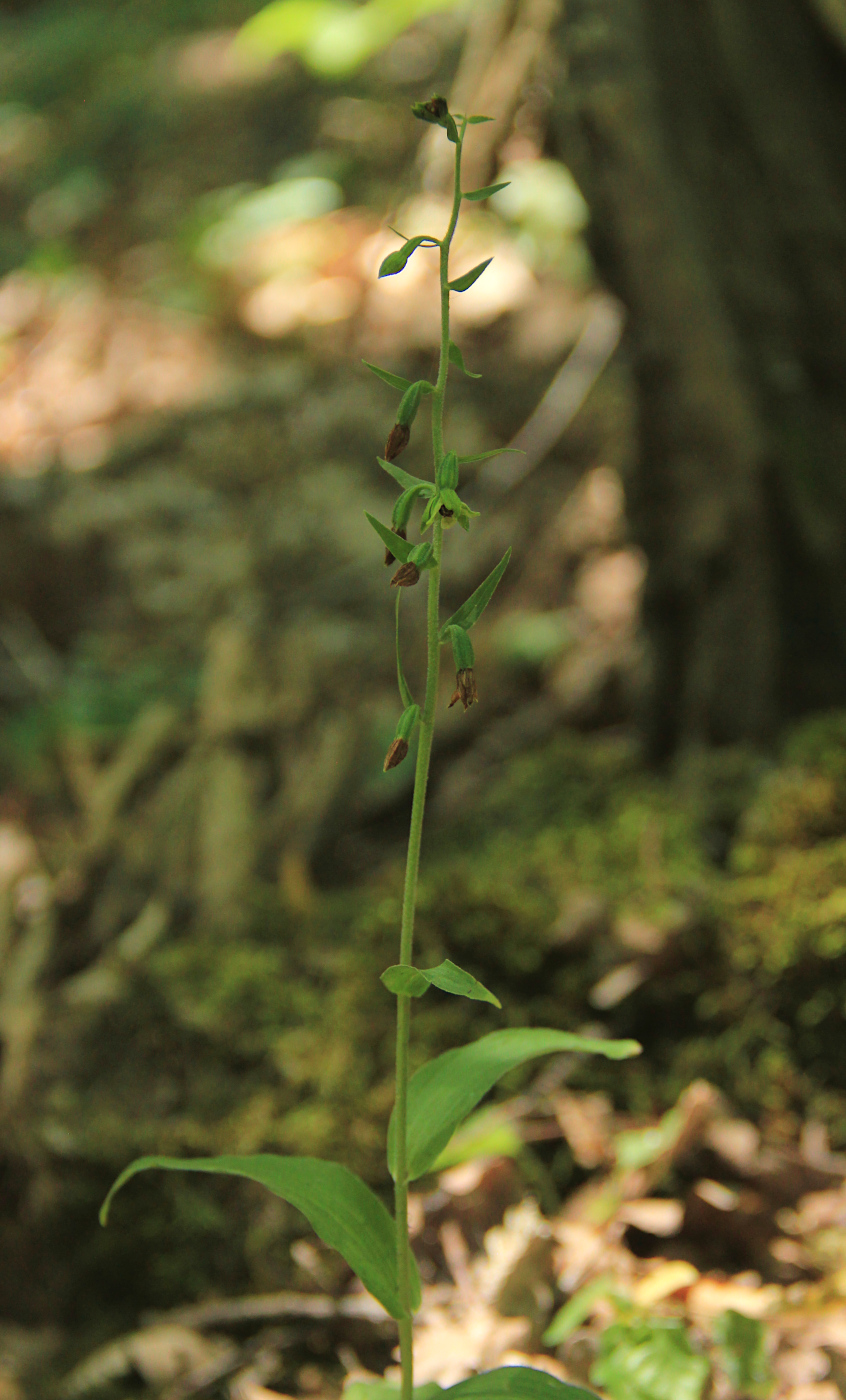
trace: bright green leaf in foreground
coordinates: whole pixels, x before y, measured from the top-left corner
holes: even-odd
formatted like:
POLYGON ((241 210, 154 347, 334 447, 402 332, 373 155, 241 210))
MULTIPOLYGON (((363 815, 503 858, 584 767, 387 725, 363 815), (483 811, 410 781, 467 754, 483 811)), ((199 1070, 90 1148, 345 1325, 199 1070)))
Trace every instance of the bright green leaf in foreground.
POLYGON ((417 997, 422 996, 432 985, 446 992, 475 1000, 485 1001, 501 1009, 501 1002, 479 981, 448 959, 433 969, 421 970, 405 965, 396 965, 389 968, 380 976, 382 981, 390 992, 417 997))
MULTIPOLYGON (((408 1110, 408 1162, 409 1180, 413 1180, 427 1172, 449 1141, 454 1131, 485 1095, 506 1073, 529 1060, 548 1053, 574 1052, 599 1054, 611 1059, 624 1059, 640 1053, 640 1046, 633 1040, 615 1041, 588 1038, 566 1032, 544 1029, 508 1029, 494 1032, 460 1048, 448 1051, 420 1068, 409 1081, 408 1110)), ((392 1116, 388 1140, 388 1160, 392 1173, 396 1165, 395 1126, 392 1116)))
POLYGON ((493 259, 491 257, 482 262, 466 273, 453 280, 448 283, 449 290, 457 292, 463 292, 469 289, 479 278, 493 259))
POLYGON ((446 638, 450 626, 461 626, 466 632, 477 622, 490 601, 507 567, 511 554, 510 545, 502 559, 483 582, 464 603, 447 621, 441 629, 441 639, 446 638))
MULTIPOLYGON (((396 1240, 394 1223, 383 1204, 363 1181, 344 1166, 314 1158, 259 1154, 250 1156, 223 1156, 211 1158, 181 1159, 153 1156, 139 1158, 123 1171, 110 1190, 100 1212, 101 1223, 105 1225, 113 1197, 135 1174, 152 1169, 243 1177, 258 1182, 302 1212, 320 1238, 341 1254, 368 1290, 394 1319, 402 1316, 397 1279, 396 1240)), ((411 1254, 412 1306, 419 1307, 420 1285, 415 1260, 411 1254)))
POLYGON ((657 1318, 648 1321, 612 1324, 601 1334, 598 1357, 590 1371, 590 1380, 605 1390, 612 1400, 700 1400, 710 1372, 708 1360, 694 1351, 683 1323, 677 1319, 657 1318))
POLYGON ((729 1309, 717 1318, 713 1327, 713 1338, 719 1347, 722 1364, 735 1390, 751 1400, 766 1400, 774 1386, 774 1378, 767 1349, 766 1329, 760 1319, 750 1317, 729 1309))

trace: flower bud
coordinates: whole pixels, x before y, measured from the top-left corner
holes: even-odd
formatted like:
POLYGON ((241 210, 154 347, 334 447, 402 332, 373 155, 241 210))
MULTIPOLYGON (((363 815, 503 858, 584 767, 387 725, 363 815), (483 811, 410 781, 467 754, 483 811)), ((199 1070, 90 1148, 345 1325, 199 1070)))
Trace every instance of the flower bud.
POLYGON ((392 587, 411 587, 418 583, 420 576, 420 572, 416 564, 411 561, 408 561, 400 566, 393 576, 390 582, 392 587))
POLYGON ((407 756, 409 749, 409 745, 406 739, 399 737, 393 740, 389 748, 384 761, 383 771, 386 772, 393 768, 397 767, 407 756))
MULTIPOLYGON (((386 546, 385 553, 385 567, 389 566, 395 562, 395 556, 386 546)), ((406 541, 407 537, 406 530, 393 524, 392 531, 400 538, 406 541)))
POLYGON ((410 427, 406 424, 396 423, 393 427, 387 440, 384 453, 385 460, 391 462, 396 459, 409 443, 410 437, 410 427))
POLYGON ((458 671, 456 677, 456 689, 449 703, 450 708, 460 700, 466 713, 471 704, 478 702, 475 674, 473 668, 463 668, 458 671))
POLYGON ((443 124, 448 114, 448 104, 445 98, 439 95, 433 95, 429 102, 419 102, 412 105, 412 112, 415 117, 431 124, 443 124))

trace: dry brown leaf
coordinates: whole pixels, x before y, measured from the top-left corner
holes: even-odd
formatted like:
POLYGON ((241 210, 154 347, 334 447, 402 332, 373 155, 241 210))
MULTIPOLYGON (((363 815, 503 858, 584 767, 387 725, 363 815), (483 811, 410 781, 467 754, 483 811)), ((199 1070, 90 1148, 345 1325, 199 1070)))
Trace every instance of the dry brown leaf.
POLYGON ((617 1220, 652 1235, 659 1237, 670 1237, 678 1233, 684 1221, 684 1208, 681 1202, 673 1199, 653 1198, 645 1198, 626 1201, 617 1214, 617 1220))

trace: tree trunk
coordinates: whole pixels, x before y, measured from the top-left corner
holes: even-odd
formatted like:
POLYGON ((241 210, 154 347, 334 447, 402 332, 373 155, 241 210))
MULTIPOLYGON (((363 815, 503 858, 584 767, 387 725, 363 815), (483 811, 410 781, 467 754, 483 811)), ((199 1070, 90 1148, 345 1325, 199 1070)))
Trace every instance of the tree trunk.
POLYGON ((846 701, 846 60, 833 30, 806 0, 570 0, 558 34, 569 72, 558 86, 554 127, 562 157, 571 165, 591 206, 593 251, 600 272, 627 307, 629 345, 639 401, 639 457, 629 492, 633 531, 650 559, 645 614, 654 665, 648 723, 653 752, 660 757, 689 742, 766 741, 785 716, 846 701))

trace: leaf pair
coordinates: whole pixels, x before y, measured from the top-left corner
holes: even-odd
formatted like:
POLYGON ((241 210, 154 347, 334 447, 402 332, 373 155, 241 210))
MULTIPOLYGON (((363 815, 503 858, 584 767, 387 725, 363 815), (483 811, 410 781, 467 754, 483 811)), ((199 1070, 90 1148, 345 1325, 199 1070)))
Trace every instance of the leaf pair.
POLYGON ((432 985, 446 992, 473 1000, 485 1001, 501 1009, 501 1002, 482 983, 448 959, 435 968, 427 970, 421 970, 408 965, 395 965, 387 969, 381 976, 381 980, 388 990, 397 995, 405 995, 417 998, 425 994, 432 985))
MULTIPOLYGON (((100 1211, 100 1221, 105 1226, 113 1197, 133 1176, 150 1168, 242 1177, 258 1182, 302 1212, 320 1238, 343 1256, 368 1290, 394 1319, 403 1317, 397 1277, 397 1248, 394 1222, 379 1198, 358 1176, 340 1164, 309 1157, 287 1157, 268 1154, 248 1156, 225 1156, 184 1160, 160 1156, 145 1156, 130 1164, 115 1181, 100 1211)), ((409 1247, 412 1308, 416 1310, 420 1300, 420 1283, 416 1263, 409 1247)))

